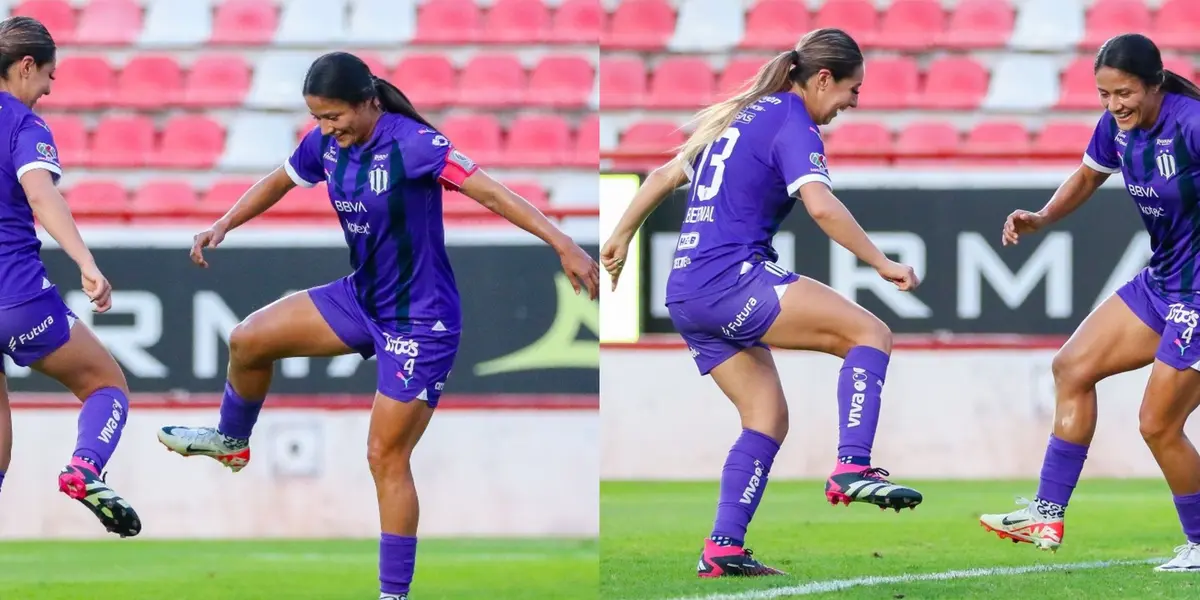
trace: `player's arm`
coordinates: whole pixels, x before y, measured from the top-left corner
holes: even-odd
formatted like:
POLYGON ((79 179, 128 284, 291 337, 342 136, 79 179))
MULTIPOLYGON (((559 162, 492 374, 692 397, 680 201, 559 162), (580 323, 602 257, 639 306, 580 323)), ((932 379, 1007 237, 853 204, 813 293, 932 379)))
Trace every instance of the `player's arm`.
POLYGON ((1050 225, 1075 211, 1094 195, 1095 191, 1108 179, 1110 173, 1097 170, 1092 166, 1083 164, 1074 171, 1059 187, 1048 202, 1038 213, 1043 218, 1043 225, 1050 225))
POLYGON ((287 192, 297 186, 293 178, 289 175, 284 167, 279 167, 249 188, 216 224, 226 232, 230 231, 257 217, 281 200, 287 192))
POLYGON ((821 180, 814 180, 802 184, 797 192, 809 215, 826 234, 837 243, 848 250, 861 260, 877 270, 881 268, 890 261, 870 239, 866 233, 843 203, 835 196, 826 182, 821 180))
POLYGON ((687 182, 689 177, 680 159, 673 159, 650 173, 643 181, 614 229, 611 239, 628 244, 649 216, 673 191, 687 182))
POLYGON ((34 216, 44 229, 59 245, 68 256, 82 269, 87 266, 95 266, 94 258, 84 242, 68 205, 55 184, 55 173, 45 168, 31 168, 20 175, 20 183, 32 209, 34 216))
POLYGON ((575 242, 551 222, 539 209, 477 167, 457 185, 458 190, 490 211, 504 218, 518 227, 536 236, 561 253, 574 248, 575 242))

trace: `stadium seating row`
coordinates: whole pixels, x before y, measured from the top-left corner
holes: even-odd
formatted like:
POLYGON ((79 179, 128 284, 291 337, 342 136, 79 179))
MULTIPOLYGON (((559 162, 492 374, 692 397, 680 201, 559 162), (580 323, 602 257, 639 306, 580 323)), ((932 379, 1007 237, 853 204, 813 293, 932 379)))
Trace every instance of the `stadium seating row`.
POLYGON ((539 0, 498 0, 486 12, 473 0, 428 0, 418 6, 417 0, 291 0, 282 4, 268 0, 154 0, 145 8, 136 0, 90 0, 77 10, 69 0, 24 0, 13 5, 10 14, 32 16, 44 22, 60 45, 181 47, 203 45, 326 45, 352 39, 361 44, 394 44, 411 41, 416 43, 595 44, 605 15, 598 0, 565 0, 555 9, 539 0))
MULTIPOLYGON (((148 53, 133 56, 118 70, 106 56, 65 56, 58 62, 52 93, 39 103, 43 109, 93 109, 109 107, 141 109, 238 106, 244 103, 294 106, 302 104, 300 88, 312 56, 287 54, 266 56, 252 73, 251 63, 238 53, 200 55, 186 68, 171 54, 148 53)), ((498 107, 522 105, 562 108, 581 108, 587 105, 594 89, 595 67, 584 56, 550 55, 541 57, 528 71, 516 55, 484 53, 472 57, 459 70, 446 55, 408 55, 391 69, 379 56, 368 53, 362 55, 374 73, 399 83, 412 100, 422 106, 436 108, 449 105, 498 107)))
MULTIPOLYGON (((145 115, 105 115, 90 132, 81 116, 54 114, 46 116, 64 165, 69 167, 120 168, 153 167, 175 169, 208 169, 218 164, 227 151, 226 127, 217 120, 201 114, 182 114, 167 119, 160 130, 156 129, 154 121, 145 115)), ((598 164, 599 120, 595 114, 583 120, 577 133, 565 118, 554 114, 523 114, 513 119, 506 130, 493 115, 456 114, 447 116, 437 123, 439 129, 461 149, 475 160, 490 167, 542 167, 559 166, 594 167, 598 164)), ((243 130, 256 132, 254 138, 230 142, 257 146, 270 136, 271 128, 264 121, 261 127, 242 126, 243 130)), ((270 144, 283 151, 315 126, 312 120, 297 123, 294 139, 270 144)), ((253 161, 246 166, 262 164, 253 161)))
MULTIPOLYGON (((1083 121, 1051 121, 1034 133, 1021 123, 1007 120, 983 121, 963 133, 949 122, 919 121, 910 123, 893 133, 884 123, 864 121, 847 122, 822 134, 830 160, 840 165, 875 166, 891 162, 886 155, 893 154, 899 157, 894 164, 932 164, 935 156, 963 159, 975 164, 994 162, 1006 163, 1036 161, 1040 163, 1078 162, 1094 130, 1094 123, 1083 121)), ((684 133, 678 131, 679 123, 668 121, 641 121, 629 126, 620 137, 617 151, 629 153, 659 153, 684 141, 684 133)), ((613 161, 617 166, 641 166, 661 162, 661 159, 636 158, 613 161)), ((940 159, 936 164, 943 166, 954 164, 940 159)))
MULTIPOLYGON (((67 189, 65 195, 74 215, 81 220, 137 219, 141 221, 156 217, 166 219, 193 218, 207 221, 223 215, 256 180, 239 178, 218 180, 205 190, 196 190, 190 183, 180 180, 160 179, 146 182, 131 191, 118 181, 102 180, 88 180, 79 182, 67 189)), ((293 220, 299 218, 327 217, 333 219, 335 215, 324 186, 320 185, 313 188, 295 188, 263 216, 268 219, 293 220)), ((475 218, 488 215, 489 211, 474 201, 456 192, 446 192, 444 196, 444 207, 448 215, 475 218)), ((567 209, 552 209, 546 191, 539 183, 518 181, 505 184, 544 211, 561 212, 567 209)))

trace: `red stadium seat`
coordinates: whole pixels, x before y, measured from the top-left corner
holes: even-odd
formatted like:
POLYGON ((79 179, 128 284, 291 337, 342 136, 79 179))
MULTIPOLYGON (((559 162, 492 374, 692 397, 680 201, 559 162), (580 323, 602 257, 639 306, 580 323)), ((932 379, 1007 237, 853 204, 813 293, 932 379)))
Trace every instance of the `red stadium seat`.
POLYGON ((645 106, 655 108, 686 109, 694 108, 711 103, 715 92, 715 74, 707 58, 687 56, 672 56, 661 60, 655 69, 651 78, 645 106))
POLYGON ((594 113, 585 117, 579 125, 575 138, 574 152, 568 163, 574 166, 595 168, 599 164, 600 130, 599 116, 594 113))
MULTIPOLYGON (((490 211, 472 199, 458 192, 445 191, 443 195, 443 210, 446 220, 450 220, 460 223, 470 223, 481 222, 486 223, 503 222, 503 218, 490 211)), ((504 182, 505 186, 531 204, 541 209, 547 209, 550 205, 547 193, 541 185, 535 182, 519 181, 515 182, 504 182)))
POLYGON ((419 8, 415 42, 431 44, 449 44, 472 43, 477 42, 482 29, 483 21, 479 8, 474 0, 429 0, 419 8))
POLYGON ((1088 10, 1085 21, 1085 35, 1079 46, 1089 50, 1096 49, 1111 37, 1124 33, 1140 33, 1148 35, 1151 33, 1151 12, 1145 0, 1096 0, 1088 10))
POLYGON ((81 219, 102 218, 111 219, 124 218, 130 210, 129 193, 119 182, 103 180, 90 180, 76 183, 66 193, 66 200, 74 216, 81 219))
POLYGON ((91 164, 98 168, 129 168, 146 166, 154 154, 156 133, 153 122, 148 116, 111 116, 103 119, 97 126, 93 134, 91 156, 91 164))
POLYGON ((945 32, 946 14, 938 0, 895 0, 884 14, 881 20, 879 33, 874 42, 876 46, 895 49, 912 50, 928 49, 935 44, 940 36, 945 32))
POLYGON ((463 106, 496 108, 517 106, 525 102, 528 76, 516 55, 498 54, 481 54, 473 57, 463 68, 459 84, 458 103, 463 106))
POLYGON ((933 122, 926 121, 910 123, 902 129, 896 139, 895 150, 900 157, 895 163, 900 166, 947 166, 953 164, 960 146, 960 134, 951 123, 943 122, 933 122))
POLYGON ((136 55, 123 68, 117 78, 113 106, 140 109, 146 110, 179 105, 183 96, 183 73, 181 67, 171 55, 136 55))
POLYGON ((213 167, 225 149, 225 131, 221 124, 204 115, 180 115, 168 120, 163 129, 161 142, 152 164, 166 168, 207 169, 213 167))
POLYGON ((330 222, 336 222, 336 213, 329 198, 327 187, 323 183, 309 188, 297 187, 290 191, 275 205, 264 214, 275 219, 330 219, 330 222))
POLYGON ((557 43, 579 43, 598 44, 606 15, 599 0, 564 0, 562 4, 554 14, 552 28, 548 35, 548 40, 557 43))
POLYGON ((1200 30, 1200 5, 1193 0, 1166 0, 1160 7, 1155 17, 1153 32, 1150 36, 1160 48, 1193 51, 1200 50, 1200 38, 1195 33, 1200 30))
POLYGON ((527 100, 530 105, 566 108, 582 108, 588 104, 595 82, 595 74, 592 64, 583 56, 545 56, 534 68, 530 76, 527 100))
POLYGON ((1095 118, 1089 122, 1077 120, 1047 122, 1037 134, 1031 152, 1031 156, 1047 162, 1079 165, 1095 129, 1095 118))
POLYGON ((1031 136, 1023 124, 1016 121, 994 121, 979 123, 969 131, 959 153, 969 158, 971 163, 1004 164, 1012 164, 1016 162, 1026 162, 1032 152, 1031 136))
POLYGON ((859 99, 858 107, 862 109, 877 110, 902 109, 912 106, 917 97, 920 75, 917 64, 913 58, 905 56, 886 58, 867 59, 865 67, 866 77, 859 99))
POLYGON ((886 154, 892 151, 892 134, 884 124, 875 122, 851 122, 839 126, 830 132, 823 134, 828 162, 836 167, 841 166, 880 166, 886 164, 888 160, 886 154))
POLYGON ((1162 57, 1164 69, 1169 70, 1190 80, 1194 79, 1195 73, 1195 69, 1190 57, 1174 54, 1164 53, 1162 57))
POLYGON ((600 64, 600 105, 606 109, 619 109, 640 106, 645 100, 647 77, 645 63, 641 58, 627 57, 601 57, 600 64))
POLYGON ((746 49, 756 49, 769 50, 778 52, 795 46, 802 32, 811 31, 809 10, 804 0, 762 0, 751 8, 747 16, 745 30, 740 47, 746 49))
POLYGON ((410 55, 403 58, 391 74, 390 81, 402 89, 417 107, 441 108, 454 103, 458 97, 457 72, 455 67, 446 56, 438 53, 428 55, 410 55))
POLYGON ((39 102, 39 107, 69 109, 94 109, 107 106, 113 95, 116 77, 113 69, 106 58, 98 56, 67 56, 58 60, 51 94, 42 98, 39 102))
MULTIPOLYGON (((256 183, 256 179, 239 178, 237 179, 224 179, 216 181, 206 190, 200 193, 201 210, 225 212, 236 203, 249 188, 256 183)), ((294 189, 302 189, 298 187, 294 189)))
POLYGON ((277 7, 269 0, 226 0, 217 6, 213 24, 213 31, 210 43, 216 45, 264 45, 271 42, 277 29, 279 17, 277 7))
POLYGON ((544 209, 550 206, 549 196, 545 188, 539 183, 535 181, 515 181, 505 183, 506 187, 522 197, 535 206, 541 209, 544 209))
POLYGON ((914 102, 915 106, 924 109, 949 110, 973 110, 978 108, 988 92, 990 75, 985 66, 969 56, 944 56, 933 60, 927 70, 923 89, 914 102))
POLYGON ((51 130, 61 165, 65 169, 89 166, 89 133, 81 117, 58 113, 45 116, 44 121, 51 130))
POLYGON ((1007 1, 993 0, 961 0, 955 7, 946 31, 942 35, 937 45, 945 48, 960 49, 1001 48, 1007 44, 1014 26, 1015 12, 1007 1))
POLYGON ((873 45, 878 34, 879 16, 872 0, 827 0, 817 13, 813 28, 835 27, 843 30, 853 37, 861 47, 869 47, 873 45))
POLYGON ((764 58, 758 57, 736 57, 729 61, 719 76, 717 86, 717 100, 727 99, 736 94, 755 77, 762 66, 768 61, 764 58))
POLYGON ((447 137, 454 146, 478 163, 484 165, 493 165, 503 159, 502 145, 503 141, 503 131, 499 122, 494 116, 485 114, 460 114, 446 117, 440 124, 439 131, 447 137))
POLYGON ((541 0, 497 0, 488 13, 479 41, 489 43, 537 44, 546 40, 551 24, 550 12, 541 0))
POLYGON ((143 23, 142 8, 135 0, 91 0, 82 9, 76 32, 75 43, 82 45, 98 45, 121 46, 132 44, 141 32, 143 23))
POLYGON ((77 22, 75 12, 68 0, 25 0, 14 7, 11 16, 24 16, 36 19, 44 25, 50 33, 56 44, 60 46, 74 43, 76 34, 77 22))
POLYGON ((251 83, 251 73, 250 66, 242 56, 233 54, 200 56, 191 67, 187 75, 182 101, 183 105, 190 108, 209 107, 232 107, 241 105, 251 83))
POLYGON ((568 123, 560 116, 548 114, 518 116, 510 125, 505 153, 505 162, 515 166, 548 167, 566 163, 570 155, 571 132, 568 123))
POLYGON ((626 0, 617 6, 611 17, 608 30, 602 37, 602 47, 606 49, 659 50, 664 49, 675 30, 676 13, 667 0, 626 0))
POLYGON ((372 52, 357 52, 356 55, 365 63, 372 74, 378 77, 387 77, 389 70, 383 58, 378 53, 372 52))
POLYGON ((1062 73, 1060 88, 1060 98, 1055 108, 1062 109, 1099 109, 1100 105, 1093 68, 1093 57, 1081 56, 1072 61, 1062 73))
POLYGON ((135 191, 130 205, 132 213, 136 216, 152 216, 178 218, 200 217, 202 214, 196 190, 186 180, 154 180, 145 182, 135 191))
POLYGON ((662 164, 663 160, 658 154, 671 151, 686 140, 686 136, 675 122, 655 120, 635 123, 624 131, 618 144, 618 151, 652 155, 648 157, 613 159, 613 167, 617 169, 626 168, 651 168, 662 164))

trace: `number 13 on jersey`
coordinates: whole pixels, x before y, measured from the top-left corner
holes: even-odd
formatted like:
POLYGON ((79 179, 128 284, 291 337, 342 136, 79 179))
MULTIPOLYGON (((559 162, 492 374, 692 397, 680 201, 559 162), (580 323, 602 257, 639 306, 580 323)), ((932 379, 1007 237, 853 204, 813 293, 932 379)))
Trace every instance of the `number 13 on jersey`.
POLYGON ((699 201, 707 201, 716 196, 722 184, 726 165, 725 161, 729 159, 740 136, 740 130, 731 127, 726 129, 718 139, 706 146, 704 152, 696 170, 697 185, 695 187, 695 192, 699 201), (710 165, 712 169, 711 182, 707 185, 700 183, 705 172, 710 165), (713 146, 723 142, 720 152, 712 153, 713 146))

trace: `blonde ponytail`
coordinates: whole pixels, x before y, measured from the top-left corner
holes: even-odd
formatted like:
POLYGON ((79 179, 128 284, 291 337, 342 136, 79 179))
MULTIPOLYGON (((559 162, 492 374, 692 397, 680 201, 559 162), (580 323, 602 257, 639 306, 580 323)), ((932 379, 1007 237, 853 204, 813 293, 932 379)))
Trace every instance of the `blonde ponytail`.
POLYGON ((792 68, 796 66, 797 52, 792 50, 780 54, 762 67, 751 82, 733 97, 699 111, 688 124, 696 127, 688 140, 677 149, 681 160, 689 164, 702 149, 719 138, 732 123, 738 113, 764 96, 790 89, 792 81, 789 77, 792 68))

